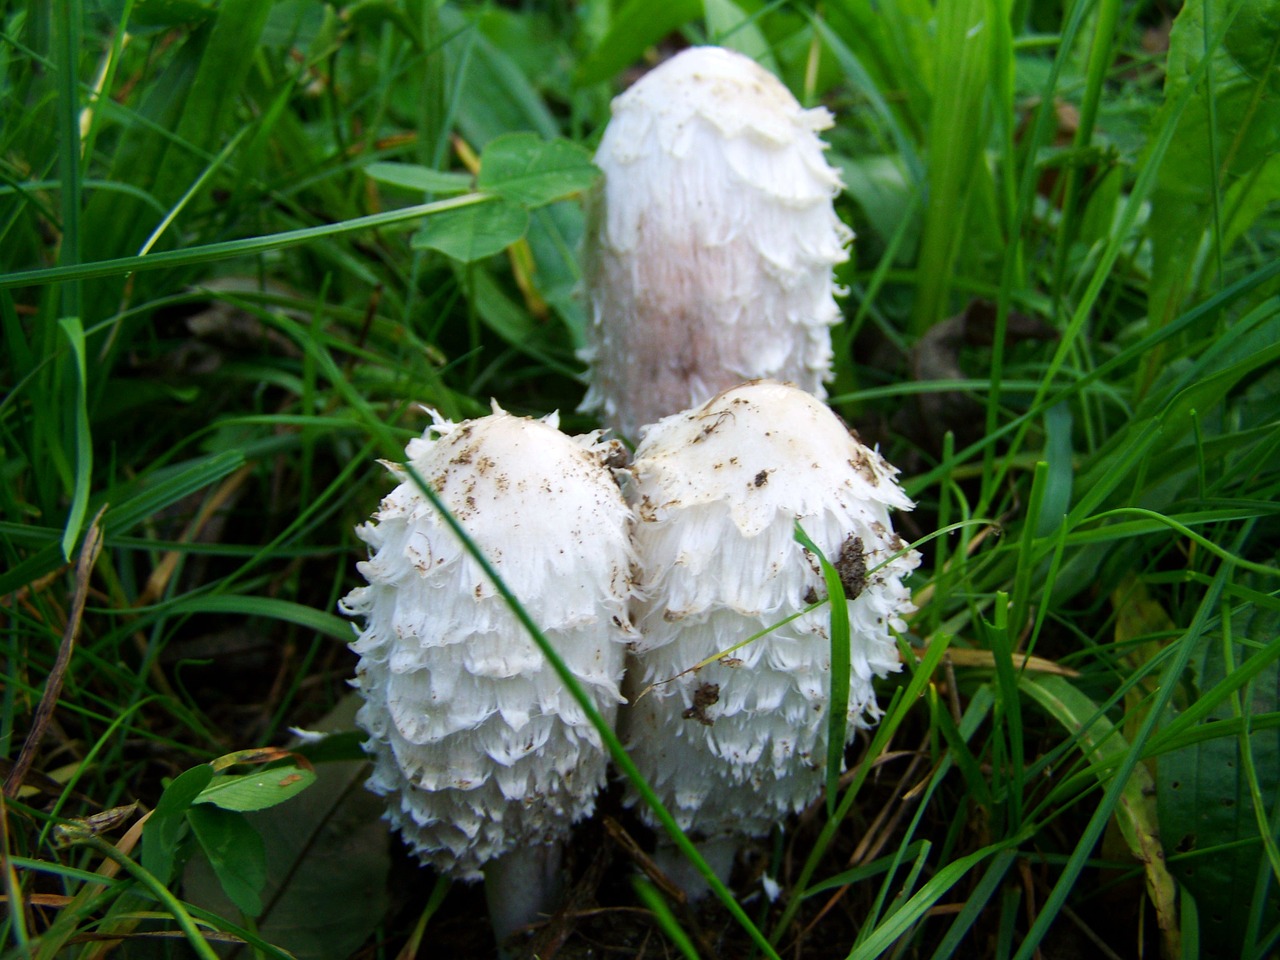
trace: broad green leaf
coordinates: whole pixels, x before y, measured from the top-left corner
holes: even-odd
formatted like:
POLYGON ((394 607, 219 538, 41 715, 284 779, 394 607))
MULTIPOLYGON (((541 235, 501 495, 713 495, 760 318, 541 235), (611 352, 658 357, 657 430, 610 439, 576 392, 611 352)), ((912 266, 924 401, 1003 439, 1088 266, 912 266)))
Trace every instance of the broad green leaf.
MULTIPOLYGON (((1154 119, 1152 131, 1160 131, 1172 122, 1177 103, 1194 81, 1194 75, 1208 58, 1207 82, 1195 89, 1181 114, 1152 195, 1149 228, 1152 246, 1152 275, 1148 314, 1153 324, 1164 325, 1177 314, 1185 298, 1194 291, 1205 268, 1200 260, 1202 240, 1224 193, 1250 175, 1280 148, 1280 28, 1280 0, 1188 0, 1175 20, 1170 36, 1164 106, 1154 119), (1206 52, 1205 45, 1226 26, 1222 44, 1206 52)), ((1250 211, 1239 207, 1234 228, 1240 230, 1239 216, 1250 211)))
MULTIPOLYGON (((1175 900, 1176 886, 1166 864, 1166 851, 1162 846, 1161 820, 1157 815, 1153 777, 1147 767, 1138 762, 1124 788, 1115 810, 1115 821, 1136 862, 1144 868, 1148 893, 1155 908, 1168 956, 1180 956, 1175 900)), ((1071 734, 1081 751, 1090 762, 1121 761, 1130 749, 1130 745, 1108 719, 1100 714, 1098 706, 1065 678, 1024 673, 1018 686, 1071 734)))
POLYGON ((276 0, 263 30, 262 43, 263 47, 292 48, 309 52, 313 55, 333 43, 339 28, 339 23, 336 10, 320 0, 276 0))
POLYGON ((378 182, 426 193, 447 194, 465 193, 472 188, 472 178, 469 174, 454 172, 439 171, 421 165, 398 163, 376 162, 365 167, 365 173, 378 182))
MULTIPOLYGON (((363 787, 371 766, 358 749, 354 757, 338 762, 318 762, 316 784, 286 804, 246 815, 249 822, 262 837, 266 847, 266 882, 260 894, 267 907, 257 920, 257 931, 301 960, 345 960, 354 955, 384 917, 388 906, 391 835, 381 815, 385 803, 363 787)), ((352 728, 361 697, 353 692, 315 726, 320 731, 340 731, 317 744, 291 747, 318 759, 329 754, 332 745, 365 738, 352 728)), ((216 876, 203 858, 193 858, 184 875, 184 892, 191 901, 225 916, 231 907, 216 876)))
POLYGON ((920 238, 920 217, 918 205, 913 200, 913 185, 907 176, 905 164, 895 155, 868 154, 857 158, 839 155, 828 158, 839 168, 846 192, 857 204, 858 247, 864 247, 869 239, 874 243, 887 244, 896 231, 903 229, 903 221, 908 218, 905 239, 900 243, 895 258, 896 264, 904 266, 914 261, 920 238), (864 235, 868 228, 875 236, 870 238, 864 235))
POLYGON ((1275 204, 1280 196, 1280 152, 1276 152, 1250 175, 1231 185, 1224 199, 1224 249, 1231 249, 1262 213, 1275 204))
MULTIPOLYGON (((128 25, 131 33, 142 35, 153 30, 161 30, 201 23, 213 17, 216 11, 216 0, 136 0, 133 6, 128 25)), ((119 1, 111 5, 118 7, 122 15, 124 3, 119 1)))
POLYGON ((569 202, 548 205, 531 212, 530 228, 526 237, 535 265, 533 278, 543 299, 558 312, 568 331, 575 350, 585 346, 587 321, 579 289, 580 271, 577 253, 583 236, 584 212, 581 204, 569 202))
POLYGON ((343 9, 343 19, 354 28, 376 35, 384 23, 393 26, 412 42, 415 48, 422 49, 423 40, 419 29, 406 14, 400 3, 389 0, 358 0, 343 9))
POLYGON ((528 226, 529 211, 520 204, 503 199, 444 212, 427 218, 412 240, 414 249, 434 249, 462 263, 471 263, 500 253, 523 236, 528 226))
POLYGON ((207 764, 202 764, 185 771, 168 784, 143 828, 142 866, 163 883, 167 884, 173 877, 178 844, 186 830, 186 813, 213 777, 213 769, 207 764))
POLYGON ((460 284, 470 284, 471 301, 485 324, 511 346, 543 363, 560 374, 571 377, 576 376, 577 370, 546 350, 546 333, 523 306, 509 295, 487 270, 475 270, 464 276, 461 267, 457 267, 460 284))
MULTIPOLYGON (((1156 781, 1161 825, 1172 872, 1196 900, 1202 937, 1200 957, 1213 960, 1253 955, 1246 938, 1251 912, 1261 917, 1264 930, 1280 921, 1280 897, 1274 877, 1259 904, 1256 882, 1268 869, 1259 836, 1258 816, 1253 804, 1239 736, 1229 733, 1159 756, 1156 781)), ((1280 614, 1254 605, 1232 619, 1233 676, 1255 645, 1274 645, 1280 635, 1280 614)), ((1280 792, 1280 731, 1258 729, 1248 739, 1263 804, 1273 807, 1280 792)), ((1242 700, 1256 715, 1280 710, 1280 665, 1272 661, 1246 686, 1242 700)), ((1202 698, 1228 676, 1222 635, 1211 637, 1195 670, 1197 688, 1202 698)), ((1219 700, 1201 726, 1232 719, 1234 712, 1230 697, 1219 700)), ((1275 810, 1265 809, 1262 816, 1271 818, 1275 810)))
MULTIPOLYGON (((1149 666, 1178 634, 1179 630, 1163 605, 1151 595, 1146 583, 1130 571, 1110 593, 1115 616, 1114 637, 1117 651, 1121 652, 1123 668, 1136 672, 1149 666)), ((1148 674, 1145 680, 1131 688, 1126 694, 1125 703, 1128 711, 1124 728, 1127 733, 1136 726, 1134 722, 1145 710, 1143 703, 1145 696, 1153 690, 1156 682, 1153 674, 1148 674)), ((1175 703, 1185 706, 1181 699, 1175 694, 1175 703)))
POLYGON ((712 42, 750 57, 777 76, 780 72, 771 48, 760 28, 758 21, 752 18, 732 0, 703 0, 703 8, 709 36, 712 42))
MULTIPOLYGON (((481 35, 503 52, 527 76, 545 85, 546 99, 556 101, 567 94, 567 68, 576 62, 580 42, 551 9, 518 8, 508 5, 478 4, 471 16, 481 35)), ((581 15, 575 12, 575 19, 581 15)))
POLYGON ((241 811, 255 811, 274 806, 292 798, 314 783, 316 776, 313 770, 290 764, 267 767, 246 774, 216 774, 197 797, 194 803, 211 804, 226 810, 241 811))
POLYGON ((194 833, 227 896, 241 912, 254 918, 262 912, 263 906, 260 894, 267 875, 265 847, 262 838, 242 814, 208 805, 192 807, 187 813, 194 833))
POLYGON ((618 13, 604 39, 596 50, 580 64, 575 74, 575 81, 580 85, 586 85, 610 79, 638 61, 647 48, 657 43, 682 25, 699 17, 703 11, 702 0, 674 0, 656 3, 651 0, 629 0, 618 13))
MULTIPOLYGON (((473 148, 482 149, 490 140, 512 131, 532 131, 548 138, 559 135, 559 123, 538 93, 538 78, 526 75, 509 55, 486 37, 455 4, 445 4, 439 8, 440 27, 444 36, 453 38, 445 47, 452 76, 449 82, 462 91, 457 101, 457 123, 464 137, 473 148)), ((419 93, 410 91, 415 102, 419 93)))
POLYGON ((534 134, 516 133, 499 137, 486 146, 482 155, 477 185, 480 190, 497 194, 506 199, 530 207, 536 207, 571 196, 589 188, 600 175, 587 150, 581 146, 564 139, 544 140, 534 134))
POLYGON ((1119 163, 1112 163, 1103 175, 1092 183, 1089 189, 1087 202, 1079 224, 1078 238, 1087 247, 1097 243, 1105 243, 1114 228, 1117 213, 1120 207, 1123 186, 1130 173, 1126 166, 1119 163))
POLYGON ((1226 11, 1235 13, 1235 18, 1224 39, 1224 46, 1242 72, 1251 79, 1264 85, 1261 96, 1273 98, 1280 97, 1280 74, 1277 70, 1278 46, 1277 15, 1280 11, 1280 5, 1271 0, 1249 0, 1229 5, 1226 11))

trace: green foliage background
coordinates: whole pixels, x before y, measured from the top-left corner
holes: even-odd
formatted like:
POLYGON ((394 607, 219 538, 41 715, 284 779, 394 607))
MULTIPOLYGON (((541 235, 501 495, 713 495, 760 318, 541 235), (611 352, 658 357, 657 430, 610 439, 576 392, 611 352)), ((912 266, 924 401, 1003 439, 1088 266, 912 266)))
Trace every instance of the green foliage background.
POLYGON ((0 627, 6 678, 0 700, 7 956, 99 955, 110 938, 178 931, 167 950, 212 955, 207 936, 240 936, 266 956, 375 955, 429 938, 484 953, 441 919, 477 907, 428 879, 401 901, 382 892, 391 854, 360 783, 358 740, 342 700, 351 627, 332 611, 355 577, 352 533, 387 486, 379 467, 425 426, 419 403, 453 418, 483 415, 492 396, 515 413, 562 412, 565 427, 582 432, 584 312, 574 293, 591 154, 614 94, 646 67, 688 42, 731 45, 778 73, 802 102, 834 110, 830 156, 848 186, 838 208, 856 230, 830 403, 899 465, 918 510, 902 523, 925 552, 904 672, 882 688, 883 723, 850 751, 841 793, 757 855, 783 896, 695 915, 624 882, 592 891, 608 907, 646 907, 645 919, 593 933, 632 953, 654 929, 684 953, 1019 957, 1081 943, 1122 956, 1267 957, 1280 941, 1277 534, 1280 526, 1280 6, 1275 0, 1189 0, 1184 4, 991 0, 456 3, 431 0, 9 0, 0 7, 0 627), (222 804, 207 791, 213 767, 261 759, 289 791, 222 804), (290 724, 346 731, 291 758, 234 752, 288 741, 290 724), (102 816, 137 799, 156 810, 145 829, 133 810, 102 816), (316 785, 290 780, 314 762, 316 785))

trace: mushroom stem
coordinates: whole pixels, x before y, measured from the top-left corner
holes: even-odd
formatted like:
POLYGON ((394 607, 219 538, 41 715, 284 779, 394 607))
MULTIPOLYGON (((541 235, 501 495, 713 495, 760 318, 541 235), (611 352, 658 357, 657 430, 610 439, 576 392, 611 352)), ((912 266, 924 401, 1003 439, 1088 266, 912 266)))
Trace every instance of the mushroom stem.
POLYGON ((606 776, 606 751, 592 722, 510 608, 506 596, 520 596, 524 613, 541 627, 592 706, 611 724, 616 716, 626 647, 634 635, 628 614, 636 558, 629 538, 632 516, 608 464, 622 450, 619 442, 562 435, 555 415, 537 421, 511 416, 496 406, 492 415, 455 424, 440 419, 405 451, 413 473, 390 464, 400 482, 357 533, 370 547, 370 557, 358 565, 367 582, 344 598, 340 608, 364 622, 352 649, 359 655, 355 683, 366 699, 357 716, 376 764, 368 786, 388 799, 387 817, 419 859, 454 879, 488 882, 498 941, 555 905, 561 848, 575 822, 589 815, 606 776), (466 531, 469 547, 446 521, 444 510, 466 531), (511 594, 499 594, 488 576, 496 571, 511 594), (492 565, 485 569, 470 554, 473 547, 492 565), (436 496, 424 497, 418 477, 436 496))
POLYGON ((504 944, 518 931, 536 920, 553 912, 560 900, 563 888, 561 873, 563 847, 561 843, 522 845, 486 864, 483 869, 486 899, 492 926, 501 954, 505 956, 504 944))
MULTIPOLYGON (((690 902, 700 901, 711 890, 707 880, 676 846, 660 841, 653 855, 654 862, 664 874, 684 892, 690 902)), ((695 843, 699 852, 721 882, 727 886, 741 841, 732 837, 721 837, 695 843)))

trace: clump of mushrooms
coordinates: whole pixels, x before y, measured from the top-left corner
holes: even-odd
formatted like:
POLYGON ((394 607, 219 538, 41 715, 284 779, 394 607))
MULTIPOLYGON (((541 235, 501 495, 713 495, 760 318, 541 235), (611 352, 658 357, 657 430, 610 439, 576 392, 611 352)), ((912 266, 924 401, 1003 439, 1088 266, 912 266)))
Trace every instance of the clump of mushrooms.
POLYGON ((824 158, 825 145, 816 134, 833 123, 826 108, 804 109, 779 80, 746 56, 717 47, 695 47, 682 52, 648 73, 612 103, 612 116, 594 160, 605 176, 591 204, 583 267, 591 320, 586 357, 592 366, 591 386, 582 408, 602 411, 604 423, 631 438, 642 424, 697 404, 734 385, 753 378, 785 379, 820 397, 832 363, 829 326, 839 320, 831 266, 844 260, 852 233, 837 217, 831 204, 842 183, 824 158))
MULTIPOLYGON (((593 379, 584 405, 625 437, 640 436, 624 502, 608 466, 625 453, 618 441, 564 437, 554 416, 536 422, 503 413, 455 425, 442 420, 407 448, 408 461, 522 602, 609 723, 616 717, 625 650, 630 647, 623 732, 635 764, 723 876, 741 839, 758 836, 817 797, 824 781, 831 649, 820 564, 795 538, 796 522, 845 577, 851 633, 849 731, 879 715, 871 680, 899 668, 893 636, 912 607, 903 579, 920 561, 891 529, 890 509, 911 509, 890 465, 856 439, 820 400, 831 363, 830 325, 839 319, 832 273, 852 235, 832 210, 840 184, 817 133, 832 123, 826 109, 804 110, 778 80, 744 56, 716 48, 694 48, 674 57, 618 97, 596 159, 605 176, 591 207, 583 262, 591 316, 588 351, 593 379)), ((401 482, 358 533, 372 553, 359 567, 368 583, 345 597, 343 610, 363 619, 356 684, 366 700, 358 716, 376 765, 369 786, 389 800, 388 818, 424 862, 463 880, 485 879, 498 940, 556 903, 559 849, 573 823, 591 811, 607 765, 599 734, 462 543, 403 468, 390 466, 401 482)), ((693 895, 702 885, 668 846, 658 860, 693 895)))
MULTIPOLYGON (((634 538, 642 572, 635 621, 639 633, 626 684, 632 705, 624 711, 623 732, 631 757, 683 828, 705 841, 704 856, 725 875, 740 840, 764 835, 779 821, 818 798, 824 782, 831 650, 828 605, 810 609, 826 593, 818 562, 795 538, 796 522, 843 575, 851 630, 849 735, 879 715, 871 680, 900 668, 892 631, 907 629, 901 617, 914 609, 903 579, 920 560, 893 531, 889 510, 913 507, 894 479, 896 472, 877 452, 863 445, 823 403, 794 386, 757 381, 726 391, 698 408, 665 418, 646 429, 634 456, 631 498, 637 514, 634 538)), ((700 879, 660 846, 660 862, 692 895, 701 892, 700 879)))
MULTIPOLYGON (((388 798, 387 817, 422 861, 456 879, 485 880, 498 941, 555 905, 560 848, 573 823, 590 813, 605 777, 606 755, 597 731, 472 556, 402 466, 387 464, 400 483, 357 534, 370 548, 370 558, 358 565, 367 582, 342 600, 343 611, 365 622, 353 649, 360 656, 355 683, 365 700, 357 716, 376 764, 368 786, 388 798)), ((458 521, 563 658, 600 713, 612 722, 617 710, 626 643, 633 637, 627 610, 632 588, 631 514, 607 465, 620 446, 592 435, 573 439, 560 432, 555 414, 538 421, 509 415, 495 405, 493 415, 456 424, 441 420, 407 447, 408 462, 458 521)))

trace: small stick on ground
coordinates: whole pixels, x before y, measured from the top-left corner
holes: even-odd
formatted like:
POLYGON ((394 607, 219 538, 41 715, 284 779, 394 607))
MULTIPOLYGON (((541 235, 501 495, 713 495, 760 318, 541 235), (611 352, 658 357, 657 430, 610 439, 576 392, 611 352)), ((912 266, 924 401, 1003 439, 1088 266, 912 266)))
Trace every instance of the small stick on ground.
POLYGON ((606 815, 603 819, 604 828, 610 837, 661 892, 673 902, 704 956, 716 956, 718 952, 706 936, 684 891, 667 876, 621 825, 618 821, 606 815))
POLYGON ((51 719, 61 692, 74 647, 74 642, 79 629, 87 597, 90 576, 102 546, 101 519, 107 507, 104 503, 88 527, 77 561, 71 605, 56 659, 33 718, 33 724, 24 742, 20 753, 4 783, 5 797, 15 797, 31 766, 51 719))

